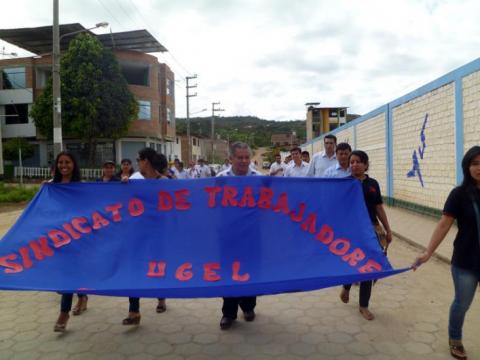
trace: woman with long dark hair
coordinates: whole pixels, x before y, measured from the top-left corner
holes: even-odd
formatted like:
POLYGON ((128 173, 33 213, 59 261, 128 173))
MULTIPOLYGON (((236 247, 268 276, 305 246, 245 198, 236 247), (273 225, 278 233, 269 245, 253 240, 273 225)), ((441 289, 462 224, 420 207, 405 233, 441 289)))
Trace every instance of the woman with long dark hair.
MULTIPOLYGON (((139 151, 137 161, 141 176, 145 179, 169 179, 163 174, 168 167, 168 163, 166 157, 162 154, 158 154, 153 148, 145 148, 139 151)), ((123 325, 139 325, 141 317, 140 312, 140 298, 130 297, 129 300, 129 312, 127 317, 122 322, 123 325)), ((164 298, 158 298, 158 303, 156 309, 157 313, 161 313, 166 311, 166 302, 164 298)), ((128 181, 128 177, 123 175, 122 181, 128 181)))
MULTIPOLYGON (((369 159, 367 153, 360 150, 356 150, 350 153, 350 167, 352 176, 361 182, 365 201, 369 216, 379 239, 379 244, 385 251, 392 240, 392 234, 384 208, 379 185, 377 181, 366 174, 369 166, 369 159), (380 225, 380 221, 386 233, 386 235, 380 225)), ((374 316, 368 308, 372 289, 373 281, 369 280, 360 283, 359 300, 359 311, 366 320, 373 320, 374 316)), ((349 292, 352 284, 348 284, 343 286, 340 296, 343 303, 349 303, 349 292)))
POLYGON ((458 359, 467 359, 467 355, 462 342, 462 330, 465 316, 472 302, 480 281, 480 146, 474 146, 467 151, 462 161, 463 179, 462 184, 451 191, 444 205, 443 214, 432 235, 426 250, 417 258, 412 266, 415 271, 422 264, 427 262, 448 233, 455 220, 457 221, 458 231, 454 243, 454 248, 451 263, 451 270, 455 291, 455 296, 450 308, 448 332, 450 352, 452 356, 458 359))
MULTIPOLYGON (((67 151, 62 151, 57 156, 55 161, 53 178, 51 182, 56 183, 64 183, 62 184, 81 181, 81 176, 78 164, 73 154, 67 151)), ((69 319, 69 314, 72 307, 73 297, 73 293, 62 294, 61 302, 60 313, 54 328, 54 332, 63 332, 66 330, 66 326, 69 319)), ((78 301, 73 310, 73 315, 80 315, 87 310, 87 305, 88 297, 82 294, 78 294, 78 301)))
POLYGON ((134 172, 134 171, 131 160, 127 158, 123 159, 121 161, 120 171, 118 172, 117 177, 121 179, 122 177, 126 176, 130 177, 134 172))

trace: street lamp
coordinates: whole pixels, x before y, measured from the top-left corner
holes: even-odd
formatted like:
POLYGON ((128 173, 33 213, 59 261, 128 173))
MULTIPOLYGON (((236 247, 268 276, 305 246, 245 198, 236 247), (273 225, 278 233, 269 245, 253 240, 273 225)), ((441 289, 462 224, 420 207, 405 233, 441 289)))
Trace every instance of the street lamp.
POLYGON ((189 115, 193 115, 201 113, 207 111, 207 109, 205 108, 203 109, 192 113, 189 115))
POLYGON ((62 150, 63 146, 61 112, 61 96, 60 65, 60 39, 66 36, 88 31, 96 28, 109 26, 107 22, 102 22, 98 23, 93 27, 88 29, 84 29, 65 34, 59 35, 59 7, 58 0, 53 0, 53 40, 52 63, 52 86, 53 108, 53 143, 54 159, 62 150))

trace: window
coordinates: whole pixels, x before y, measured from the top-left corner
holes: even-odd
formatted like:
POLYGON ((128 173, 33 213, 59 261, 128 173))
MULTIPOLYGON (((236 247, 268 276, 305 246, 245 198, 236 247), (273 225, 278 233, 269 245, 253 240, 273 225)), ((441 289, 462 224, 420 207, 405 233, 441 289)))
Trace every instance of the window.
POLYGON ((151 120, 151 103, 152 102, 148 101, 139 100, 138 103, 139 107, 138 114, 138 119, 141 120, 151 120))
POLYGON ((339 111, 339 117, 344 118, 345 116, 345 109, 343 109, 339 111))
POLYGON ((36 87, 37 89, 41 89, 46 87, 50 78, 52 74, 51 68, 37 67, 36 70, 36 87))
POLYGON ((166 91, 167 95, 173 97, 174 95, 174 81, 170 79, 167 78, 166 91))
POLYGON ((177 146, 179 143, 179 139, 180 138, 176 137, 176 142, 177 146))
POLYGON ((150 68, 148 64, 142 64, 130 62, 120 62, 120 69, 123 76, 129 85, 150 86, 149 77, 150 72, 150 68))
POLYGON ((5 111, 6 119, 5 121, 6 125, 19 124, 26 124, 29 122, 28 119, 28 104, 13 104, 11 105, 5 105, 5 111))
POLYGON ((331 109, 333 110, 329 110, 329 117, 331 118, 335 117, 333 118, 336 118, 338 113, 337 110, 338 109, 331 109))
POLYGON ((24 89, 26 86, 26 82, 25 67, 16 67, 14 68, 4 68, 2 71, 2 75, 3 89, 24 89))
POLYGON ((196 138, 193 138, 192 141, 192 145, 195 146, 196 146, 196 138))
POLYGON ((167 107, 167 123, 170 125, 172 121, 172 112, 169 107, 168 109, 167 107))

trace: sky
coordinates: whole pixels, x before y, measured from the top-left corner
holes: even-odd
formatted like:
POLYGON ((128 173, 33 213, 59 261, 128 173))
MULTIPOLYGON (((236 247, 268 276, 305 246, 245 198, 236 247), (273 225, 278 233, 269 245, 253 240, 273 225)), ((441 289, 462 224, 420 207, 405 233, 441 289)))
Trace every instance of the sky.
MULTIPOLYGON (((108 21, 111 27, 93 31, 99 33, 146 29, 170 52, 153 54, 174 71, 176 79, 176 117, 185 117, 185 76, 197 75, 197 97, 190 98, 191 116, 208 116, 211 112, 212 102, 221 102, 222 116, 251 115, 270 120, 284 120, 305 119, 307 102, 320 102, 322 106, 347 106, 349 113, 364 114, 417 88, 477 58, 478 52, 480 0, 395 0, 383 1, 361 0, 142 0, 60 0, 60 23, 80 23, 88 28, 101 21, 108 21), (203 109, 209 110, 195 114, 203 109)), ((52 0, 0 0, 3 15, 0 29, 52 25, 52 0)), ((0 40, 0 51, 26 53, 0 40)))

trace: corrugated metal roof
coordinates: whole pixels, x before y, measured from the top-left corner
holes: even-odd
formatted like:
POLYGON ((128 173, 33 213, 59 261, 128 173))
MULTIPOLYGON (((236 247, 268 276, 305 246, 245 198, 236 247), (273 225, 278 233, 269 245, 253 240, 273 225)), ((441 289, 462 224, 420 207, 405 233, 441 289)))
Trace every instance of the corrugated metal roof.
MULTIPOLYGON (((67 49, 70 41, 82 30, 98 38, 104 46, 111 48, 118 49, 132 50, 147 53, 169 51, 161 44, 146 30, 139 30, 106 34, 96 35, 86 29, 78 22, 73 24, 64 24, 60 25, 60 36, 71 33, 76 32, 75 34, 65 36, 61 39, 60 46, 62 51, 67 49)), ((44 54, 52 52, 52 26, 46 26, 42 27, 9 29, 0 29, 0 39, 36 54, 44 54)))

